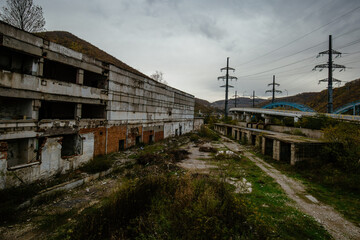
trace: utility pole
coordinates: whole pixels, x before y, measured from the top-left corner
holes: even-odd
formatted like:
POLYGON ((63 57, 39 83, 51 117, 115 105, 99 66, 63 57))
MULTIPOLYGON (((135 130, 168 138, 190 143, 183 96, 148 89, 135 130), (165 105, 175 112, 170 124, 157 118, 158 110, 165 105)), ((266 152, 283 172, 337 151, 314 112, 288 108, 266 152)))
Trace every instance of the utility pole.
POLYGON ((346 67, 342 65, 334 64, 333 61, 333 54, 336 54, 336 58, 341 56, 341 53, 332 49, 332 35, 329 35, 329 50, 325 51, 319 53, 318 57, 323 55, 328 54, 328 62, 327 64, 323 64, 317 65, 312 69, 315 70, 319 68, 320 68, 320 72, 321 70, 322 72, 323 68, 328 68, 328 78, 326 79, 320 80, 319 83, 322 82, 328 82, 328 99, 327 112, 332 114, 333 110, 333 82, 341 82, 340 80, 336 79, 334 79, 332 73, 334 68, 340 68, 340 72, 341 71, 345 70, 346 67))
POLYGON ((237 100, 238 94, 237 96, 237 91, 235 91, 235 95, 232 96, 235 97, 235 109, 237 106, 237 100))
POLYGON ((271 86, 272 84, 272 90, 266 90, 266 92, 264 93, 271 92, 272 92, 272 103, 274 103, 275 99, 275 93, 282 93, 282 91, 278 90, 276 90, 276 86, 280 86, 280 84, 275 82, 275 75, 273 75, 273 82, 268 84, 268 86, 271 86))
POLYGON ((229 87, 233 87, 228 84, 229 80, 237 80, 237 77, 231 76, 229 74, 229 70, 232 70, 234 73, 235 71, 236 70, 230 67, 229 66, 229 57, 227 57, 227 66, 223 68, 221 68, 221 71, 226 70, 226 74, 227 75, 218 77, 218 80, 225 80, 226 82, 226 84, 220 87, 225 87, 225 118, 229 117, 228 116, 228 89, 229 87))

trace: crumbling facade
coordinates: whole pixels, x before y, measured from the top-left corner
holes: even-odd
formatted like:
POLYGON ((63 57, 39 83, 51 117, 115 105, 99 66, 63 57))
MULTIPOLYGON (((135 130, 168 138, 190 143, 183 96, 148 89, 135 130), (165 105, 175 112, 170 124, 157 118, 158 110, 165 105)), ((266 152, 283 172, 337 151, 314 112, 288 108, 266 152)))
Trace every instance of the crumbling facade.
POLYGON ((150 143, 171 136, 180 135, 193 130, 194 118, 194 96, 155 81, 136 71, 95 59, 81 53, 0 22, 0 189, 6 188, 24 183, 29 183, 77 168, 95 156, 123 150, 138 143, 150 143))

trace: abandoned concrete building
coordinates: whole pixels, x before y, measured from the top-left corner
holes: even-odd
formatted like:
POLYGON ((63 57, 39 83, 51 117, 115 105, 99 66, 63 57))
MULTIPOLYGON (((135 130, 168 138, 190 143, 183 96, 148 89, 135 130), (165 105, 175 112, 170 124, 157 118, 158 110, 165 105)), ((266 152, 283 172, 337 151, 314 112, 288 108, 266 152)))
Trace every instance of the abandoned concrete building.
POLYGON ((56 174, 75 169, 95 156, 120 151, 141 142, 148 143, 172 136, 179 135, 192 131, 194 127, 194 96, 153 80, 138 71, 119 61, 112 63, 94 58, 38 36, 22 31, 0 21, 0 189, 51 177, 56 174))

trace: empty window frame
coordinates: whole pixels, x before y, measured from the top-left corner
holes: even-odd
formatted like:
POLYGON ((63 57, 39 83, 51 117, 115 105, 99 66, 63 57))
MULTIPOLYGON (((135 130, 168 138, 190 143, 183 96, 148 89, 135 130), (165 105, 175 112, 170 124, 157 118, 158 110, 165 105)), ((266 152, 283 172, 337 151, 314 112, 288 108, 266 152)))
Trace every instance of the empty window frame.
POLYGON ((81 112, 81 118, 88 119, 105 119, 106 113, 106 106, 104 105, 85 104, 84 104, 82 104, 81 112))
POLYGON ((0 46, 0 69, 19 73, 31 75, 36 75, 38 70, 38 63, 39 59, 33 56, 25 54, 0 46))
POLYGON ((45 59, 44 62, 43 78, 54 79, 60 81, 72 83, 76 83, 77 72, 77 68, 76 68, 72 66, 57 62, 45 59))
POLYGON ((107 87, 107 76, 100 74, 84 70, 84 76, 83 85, 96 88, 106 89, 107 87))
POLYGON ((37 155, 38 149, 38 140, 35 138, 27 138, 23 139, 19 139, 9 140, 7 142, 7 149, 8 147, 7 154, 7 164, 8 168, 9 168, 34 162, 38 161, 37 155))
POLYGON ((39 120, 44 119, 55 119, 66 120, 70 120, 75 118, 75 109, 76 103, 64 102, 46 101, 42 101, 39 113, 39 120))
POLYGON ((70 134, 72 135, 64 135, 62 140, 61 157, 64 158, 78 155, 82 154, 82 147, 83 149, 82 143, 82 139, 79 135, 75 134, 70 134))

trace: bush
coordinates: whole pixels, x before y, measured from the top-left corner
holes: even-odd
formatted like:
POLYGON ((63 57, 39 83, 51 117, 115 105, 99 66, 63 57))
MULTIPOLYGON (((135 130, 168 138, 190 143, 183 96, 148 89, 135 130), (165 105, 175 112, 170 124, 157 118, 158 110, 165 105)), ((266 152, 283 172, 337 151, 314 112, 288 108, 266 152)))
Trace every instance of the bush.
POLYGON ((200 175, 196 177, 185 176, 185 177, 166 176, 148 177, 141 179, 133 184, 128 184, 118 191, 112 199, 101 207, 85 211, 78 224, 66 230, 67 237, 73 239, 250 239, 265 239, 271 236, 270 229, 259 218, 257 213, 245 200, 235 196, 226 183, 216 181, 200 175))
POLYGON ((342 122, 335 126, 330 126, 324 129, 324 137, 330 144, 324 148, 323 154, 332 162, 337 166, 348 172, 360 171, 360 126, 355 124, 342 122))
POLYGON ((296 126, 294 127, 299 127, 317 130, 321 130, 322 129, 330 126, 334 126, 341 122, 338 121, 338 120, 325 116, 327 115, 320 114, 318 114, 314 117, 302 117, 298 122, 294 124, 296 126))

